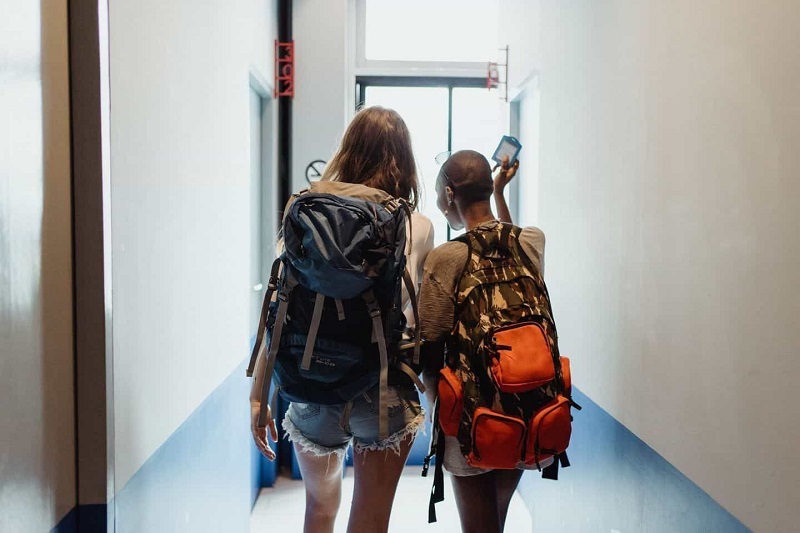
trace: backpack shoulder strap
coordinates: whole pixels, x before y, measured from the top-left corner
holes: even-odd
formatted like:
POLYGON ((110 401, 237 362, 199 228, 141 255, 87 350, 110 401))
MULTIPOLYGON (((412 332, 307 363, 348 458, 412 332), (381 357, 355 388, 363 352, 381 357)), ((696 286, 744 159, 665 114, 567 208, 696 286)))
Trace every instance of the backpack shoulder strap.
MULTIPOLYGON (((289 298, 292 292, 297 285, 297 281, 291 273, 291 269, 284 269, 284 277, 281 289, 278 294, 278 306, 276 314, 276 318, 267 356, 266 367, 262 384, 261 407, 258 422, 260 428, 266 425, 267 411, 269 404, 269 392, 277 354, 288 309, 289 298)), ((262 343, 263 350, 266 343, 262 343)))
POLYGON ((373 327, 373 332, 378 344, 380 359, 379 390, 379 438, 384 439, 388 437, 388 371, 389 367, 388 356, 388 352, 380 306, 371 288, 362 294, 372 321, 373 327))
POLYGON ((265 337, 267 318, 270 304, 274 293, 277 288, 279 271, 282 262, 279 257, 272 264, 267 290, 263 301, 255 343, 252 350, 250 359, 246 373, 247 377, 252 377, 259 352, 265 337))
POLYGON ((407 290, 412 308, 413 314, 415 321, 415 329, 414 348, 413 361, 414 365, 418 365, 420 360, 421 331, 421 327, 418 303, 416 292, 408 267, 405 268, 403 276, 403 280, 407 290))
POLYGON ((481 255, 483 250, 480 243, 475 239, 471 232, 468 232, 451 240, 454 242, 460 242, 467 245, 467 252, 464 264, 455 282, 454 286, 457 294, 463 278, 468 269, 474 253, 481 255))
POLYGON ((519 258, 525 267, 529 269, 533 273, 540 274, 540 272, 531 259, 522 247, 520 239, 522 228, 517 226, 512 226, 510 234, 514 239, 509 238, 509 250, 513 251, 519 258), (512 240, 515 242, 510 242, 512 240))

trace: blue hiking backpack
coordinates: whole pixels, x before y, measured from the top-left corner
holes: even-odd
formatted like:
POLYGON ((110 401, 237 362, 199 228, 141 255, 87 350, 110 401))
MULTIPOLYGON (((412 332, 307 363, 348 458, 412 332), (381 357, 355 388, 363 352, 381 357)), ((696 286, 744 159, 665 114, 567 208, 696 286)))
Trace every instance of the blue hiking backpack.
POLYGON ((401 304, 404 282, 419 325, 415 291, 406 268, 407 241, 410 237, 410 209, 407 203, 367 186, 328 181, 313 183, 311 188, 292 197, 284 215, 283 228, 284 251, 273 265, 247 374, 252 377, 258 357, 266 352, 266 370, 262 384, 260 425, 264 426, 273 371, 278 386, 276 391, 289 401, 328 405, 344 404, 379 384, 379 425, 381 438, 388 436, 387 399, 390 376, 407 376, 424 392, 424 387, 419 379, 419 327, 413 342, 402 343, 406 323, 401 304))

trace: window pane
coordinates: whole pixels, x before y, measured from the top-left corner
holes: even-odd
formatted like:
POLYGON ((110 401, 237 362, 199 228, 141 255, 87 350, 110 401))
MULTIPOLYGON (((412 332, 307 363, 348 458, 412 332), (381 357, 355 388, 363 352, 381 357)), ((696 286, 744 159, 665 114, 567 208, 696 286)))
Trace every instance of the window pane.
POLYGON ((376 60, 433 61, 464 61, 485 62, 497 60, 498 38, 498 0, 366 0, 365 54, 367 59, 376 60))
POLYGON ((439 168, 433 159, 437 154, 447 149, 448 105, 448 89, 433 87, 367 87, 365 97, 365 105, 379 105, 394 109, 402 116, 408 127, 411 135, 414 153, 417 161, 422 199, 419 210, 431 219, 434 226, 436 245, 447 241, 447 223, 436 207, 435 184, 439 168))
POLYGON ((453 150, 470 149, 478 151, 490 159, 494 152, 502 136, 507 133, 508 125, 508 104, 499 99, 497 91, 491 91, 481 88, 453 88, 453 123, 452 142, 453 150))

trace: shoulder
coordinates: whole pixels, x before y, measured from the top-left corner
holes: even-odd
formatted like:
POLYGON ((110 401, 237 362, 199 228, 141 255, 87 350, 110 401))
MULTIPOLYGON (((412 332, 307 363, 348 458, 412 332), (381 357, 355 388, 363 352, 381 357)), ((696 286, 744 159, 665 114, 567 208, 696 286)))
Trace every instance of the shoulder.
POLYGON ((419 224, 423 227, 432 227, 432 223, 428 217, 422 213, 418 211, 413 211, 411 215, 411 219, 413 224, 419 224))
POLYGON ((541 270, 543 270, 544 264, 545 238, 544 232, 539 228, 532 226, 522 228, 519 239, 520 244, 523 250, 528 256, 537 266, 541 270))
POLYGON ((530 245, 538 250, 543 251, 545 243, 545 234, 540 228, 533 226, 523 227, 520 236, 520 241, 524 244, 530 245))
POLYGON ((415 239, 423 240, 428 236, 433 234, 433 225, 429 218, 423 214, 417 211, 414 211, 411 216, 411 224, 412 234, 415 239))
POLYGON ((461 262, 457 267, 462 267, 467 255, 468 249, 467 245, 458 241, 449 241, 433 249, 428 255, 425 265, 425 269, 432 272, 439 272, 443 269, 447 270, 452 267, 454 263, 461 262))

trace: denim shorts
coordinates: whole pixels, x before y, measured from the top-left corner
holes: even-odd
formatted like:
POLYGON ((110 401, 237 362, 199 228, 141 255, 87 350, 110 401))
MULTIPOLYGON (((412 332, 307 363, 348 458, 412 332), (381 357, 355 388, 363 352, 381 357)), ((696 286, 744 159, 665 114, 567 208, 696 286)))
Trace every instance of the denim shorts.
POLYGON ((400 443, 409 436, 412 440, 424 426, 425 414, 420 404, 418 392, 413 386, 389 387, 388 417, 389 437, 380 440, 379 431, 379 387, 375 386, 360 396, 343 405, 322 405, 291 402, 283 422, 283 428, 288 439, 301 446, 302 450, 318 456, 327 456, 335 454, 343 458, 351 441, 356 452, 390 450, 400 454, 400 443))

